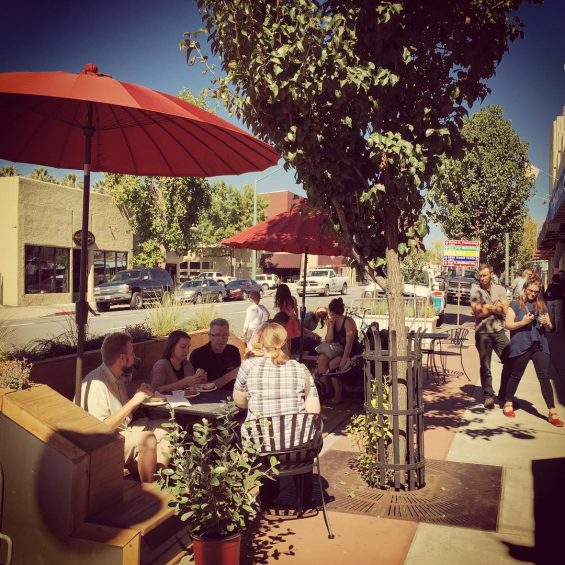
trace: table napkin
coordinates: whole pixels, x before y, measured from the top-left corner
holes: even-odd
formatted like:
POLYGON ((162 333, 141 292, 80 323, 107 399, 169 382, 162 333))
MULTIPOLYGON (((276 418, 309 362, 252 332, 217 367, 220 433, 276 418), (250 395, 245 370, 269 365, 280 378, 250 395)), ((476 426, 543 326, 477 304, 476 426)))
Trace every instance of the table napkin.
POLYGON ((165 397, 170 406, 174 408, 184 406, 192 406, 188 399, 184 395, 184 390, 177 390, 171 392, 173 393, 165 396, 165 397))

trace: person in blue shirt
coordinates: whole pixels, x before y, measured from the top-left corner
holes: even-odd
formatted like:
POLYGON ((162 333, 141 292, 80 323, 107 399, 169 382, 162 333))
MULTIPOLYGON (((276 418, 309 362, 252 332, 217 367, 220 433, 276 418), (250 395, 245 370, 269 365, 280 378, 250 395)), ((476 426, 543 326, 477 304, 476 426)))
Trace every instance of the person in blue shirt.
POLYGON ((539 276, 534 274, 529 276, 518 299, 512 301, 507 310, 505 321, 505 326, 511 333, 509 358, 511 363, 511 371, 506 392, 503 413, 506 417, 515 417, 513 406, 514 396, 520 381, 530 360, 533 362, 540 385, 543 397, 549 411, 548 420, 554 426, 563 427, 563 423, 556 414, 554 396, 549 377, 550 352, 546 332, 552 330, 552 325, 541 290, 541 280, 539 276))

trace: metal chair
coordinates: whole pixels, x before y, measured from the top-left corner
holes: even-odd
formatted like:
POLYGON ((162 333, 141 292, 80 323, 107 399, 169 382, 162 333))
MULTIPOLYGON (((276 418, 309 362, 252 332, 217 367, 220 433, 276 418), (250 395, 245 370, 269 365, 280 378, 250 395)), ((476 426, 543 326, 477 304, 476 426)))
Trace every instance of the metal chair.
POLYGON ((298 518, 302 518, 304 514, 303 502, 304 480, 306 474, 311 473, 316 465, 323 513, 329 539, 334 539, 326 508, 321 478, 319 455, 323 444, 322 431, 322 420, 320 416, 305 413, 260 418, 246 422, 248 440, 254 442, 264 454, 269 456, 273 455, 279 460, 278 477, 297 476, 298 518))
POLYGON ((448 330, 447 329, 448 337, 435 342, 432 354, 435 363, 436 356, 439 356, 444 381, 447 373, 446 364, 446 358, 450 356, 455 356, 459 357, 462 371, 457 371, 453 372, 458 376, 462 374, 466 377, 468 381, 471 381, 464 367, 462 355, 462 348, 467 347, 465 344, 469 331, 468 329, 459 327, 448 330), (435 349, 435 343, 440 347, 435 349), (445 345, 448 349, 443 349, 445 345))

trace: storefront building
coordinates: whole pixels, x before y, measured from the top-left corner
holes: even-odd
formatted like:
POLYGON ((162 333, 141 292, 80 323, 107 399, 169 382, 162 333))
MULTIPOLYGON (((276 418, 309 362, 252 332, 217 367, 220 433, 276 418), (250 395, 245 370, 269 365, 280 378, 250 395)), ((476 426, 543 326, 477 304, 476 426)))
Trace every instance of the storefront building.
POLYGON ((550 171, 551 175, 548 213, 539 235, 537 247, 537 258, 548 259, 549 273, 549 278, 560 270, 565 270, 565 107, 562 116, 557 117, 553 124, 550 147, 550 171))
MULTIPOLYGON (((72 303, 78 298, 80 254, 80 233, 82 217, 82 190, 22 177, 1 177, 0 182, 0 304, 7 306, 22 306, 72 303)), ((127 219, 113 203, 108 195, 92 193, 90 199, 89 236, 87 298, 92 302, 94 285, 109 280, 117 271, 125 269, 132 257, 133 239, 127 219)))

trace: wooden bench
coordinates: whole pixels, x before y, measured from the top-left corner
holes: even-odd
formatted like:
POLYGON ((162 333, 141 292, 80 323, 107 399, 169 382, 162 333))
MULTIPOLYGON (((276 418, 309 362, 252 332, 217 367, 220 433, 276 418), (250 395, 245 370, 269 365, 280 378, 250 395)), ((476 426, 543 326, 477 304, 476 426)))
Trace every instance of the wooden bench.
POLYGON ((182 553, 189 541, 184 525, 167 505, 169 498, 154 485, 145 485, 123 478, 123 437, 44 384, 23 391, 0 390, 0 460, 3 474, 2 531, 13 539, 13 563, 45 563, 93 565, 118 565, 142 563, 168 562, 182 553))

